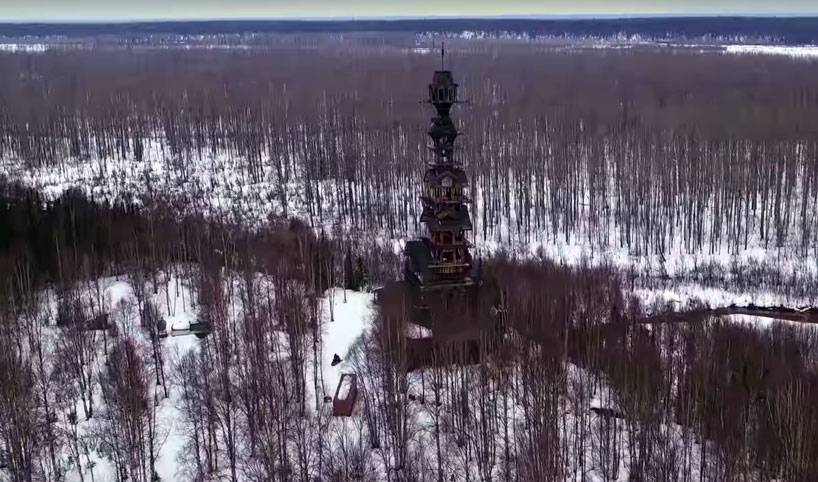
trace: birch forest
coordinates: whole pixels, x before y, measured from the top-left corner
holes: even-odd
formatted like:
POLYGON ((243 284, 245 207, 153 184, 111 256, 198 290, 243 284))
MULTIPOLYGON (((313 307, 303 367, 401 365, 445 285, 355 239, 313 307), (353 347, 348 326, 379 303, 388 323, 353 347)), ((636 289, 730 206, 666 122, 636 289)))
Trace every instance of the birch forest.
POLYGON ((314 481, 465 482, 512 481, 817 481, 818 469, 818 195, 818 65, 814 58, 731 53, 716 44, 597 43, 559 39, 474 38, 383 32, 227 36, 161 43, 149 35, 66 43, 39 51, 0 49, 0 482, 314 481), (473 249, 481 293, 467 308, 479 334, 465 344, 427 345, 405 299, 386 288, 402 277, 402 243, 425 233, 420 217, 431 108, 423 103, 433 71, 441 69, 441 40, 463 101, 451 111, 461 135, 455 155, 468 175, 473 249), (342 374, 356 375, 357 400, 351 416, 333 416, 342 374), (788 320, 713 314, 708 309, 790 309, 788 320))

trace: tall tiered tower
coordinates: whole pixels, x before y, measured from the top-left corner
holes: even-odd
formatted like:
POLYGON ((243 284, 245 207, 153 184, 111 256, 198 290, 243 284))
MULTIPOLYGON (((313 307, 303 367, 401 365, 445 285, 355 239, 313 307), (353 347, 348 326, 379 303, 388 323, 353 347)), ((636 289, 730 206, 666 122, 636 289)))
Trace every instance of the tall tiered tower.
POLYGON ((405 271, 406 279, 424 289, 434 289, 473 285, 474 281, 471 276, 472 264, 468 234, 473 228, 467 205, 469 201, 467 194, 468 178, 455 154, 454 145, 458 132, 450 116, 451 107, 458 102, 458 84, 455 83, 451 71, 439 70, 434 73, 432 83, 428 85, 429 103, 435 107, 437 115, 433 118, 428 134, 432 142, 429 148, 432 153, 424 179, 424 192, 421 198, 423 208, 420 221, 426 225, 427 236, 407 243, 405 271))
POLYGON ((442 67, 434 75, 428 87, 429 102, 437 111, 427 135, 432 139, 423 184, 421 221, 426 227, 426 235, 406 243, 404 251, 404 280, 388 283, 376 292, 376 301, 381 307, 385 334, 398 335, 394 346, 403 350, 406 356, 404 368, 409 372, 424 367, 457 364, 463 365, 479 363, 482 357, 494 351, 503 338, 502 329, 496 317, 488 316, 481 299, 482 284, 479 266, 475 271, 468 235, 473 228, 468 208, 468 178, 453 146, 459 134, 450 116, 451 107, 458 102, 458 89, 451 72, 442 67), (414 325, 418 325, 432 332, 420 337, 408 331, 414 325))

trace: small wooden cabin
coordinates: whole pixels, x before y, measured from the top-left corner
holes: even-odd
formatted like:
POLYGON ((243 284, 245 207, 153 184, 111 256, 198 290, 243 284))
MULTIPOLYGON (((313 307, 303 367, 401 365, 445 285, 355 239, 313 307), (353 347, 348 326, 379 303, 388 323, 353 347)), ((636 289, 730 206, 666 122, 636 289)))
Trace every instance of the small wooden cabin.
POLYGON ((340 417, 348 417, 352 415, 358 395, 357 378, 357 374, 346 373, 341 375, 333 400, 333 416, 340 417))

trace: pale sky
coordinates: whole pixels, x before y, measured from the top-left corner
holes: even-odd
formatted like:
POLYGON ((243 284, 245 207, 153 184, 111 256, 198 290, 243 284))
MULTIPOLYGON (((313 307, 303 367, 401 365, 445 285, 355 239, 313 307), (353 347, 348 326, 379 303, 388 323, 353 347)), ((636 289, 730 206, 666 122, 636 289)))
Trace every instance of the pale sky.
POLYGON ((0 21, 107 21, 196 19, 307 18, 395 17, 462 16, 628 16, 651 15, 818 15, 818 0, 675 0, 607 0, 351 0, 51 0, 0 0, 0 21))

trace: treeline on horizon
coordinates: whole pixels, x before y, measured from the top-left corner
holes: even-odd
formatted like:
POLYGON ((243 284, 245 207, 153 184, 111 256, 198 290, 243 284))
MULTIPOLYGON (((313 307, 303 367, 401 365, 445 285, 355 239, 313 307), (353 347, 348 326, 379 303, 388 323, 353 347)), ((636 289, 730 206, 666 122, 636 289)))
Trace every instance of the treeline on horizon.
POLYGON ((0 35, 10 37, 76 36, 81 37, 102 35, 131 36, 164 34, 169 35, 195 35, 313 33, 398 32, 458 34, 464 31, 477 31, 491 33, 513 33, 534 37, 539 36, 609 38, 623 35, 654 39, 754 39, 786 44, 812 44, 818 42, 818 17, 762 17, 758 16, 666 17, 657 16, 636 18, 477 18, 328 20, 236 20, 135 22, 115 23, 0 23, 0 35))
MULTIPOLYGON (((454 116, 464 134, 457 155, 470 175, 476 242, 517 246, 532 243, 583 243, 603 247, 627 247, 632 254, 713 253, 727 246, 732 253, 747 247, 783 247, 805 256, 818 250, 818 230, 813 229, 818 211, 818 106, 818 63, 763 56, 733 56, 680 49, 571 50, 513 43, 464 42, 451 47, 448 63, 469 103, 455 108, 454 116)), ((116 162, 162 162, 167 172, 182 173, 208 168, 219 154, 229 158, 239 185, 269 185, 265 197, 279 217, 300 216, 312 226, 334 224, 362 234, 374 231, 395 238, 419 232, 419 203, 429 110, 417 104, 439 60, 435 55, 415 55, 393 46, 321 42, 303 38, 298 45, 283 44, 244 51, 72 51, 0 55, 0 156, 22 165, 57 173, 89 160, 96 173, 116 162), (292 185, 300 186, 297 197, 286 189, 292 185)), ((188 210, 205 197, 187 187, 167 203, 188 210)), ((153 189, 147 173, 139 197, 172 196, 153 189)))

